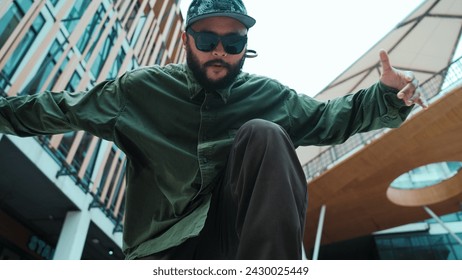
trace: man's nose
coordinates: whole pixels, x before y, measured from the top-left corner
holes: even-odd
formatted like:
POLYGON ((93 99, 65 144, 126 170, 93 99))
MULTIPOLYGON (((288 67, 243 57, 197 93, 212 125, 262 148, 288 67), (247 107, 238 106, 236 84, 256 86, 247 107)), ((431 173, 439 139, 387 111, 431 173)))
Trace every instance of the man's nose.
POLYGON ((227 56, 227 52, 226 52, 222 43, 221 40, 220 40, 217 45, 213 51, 213 55, 218 56, 223 56, 221 57, 227 56))

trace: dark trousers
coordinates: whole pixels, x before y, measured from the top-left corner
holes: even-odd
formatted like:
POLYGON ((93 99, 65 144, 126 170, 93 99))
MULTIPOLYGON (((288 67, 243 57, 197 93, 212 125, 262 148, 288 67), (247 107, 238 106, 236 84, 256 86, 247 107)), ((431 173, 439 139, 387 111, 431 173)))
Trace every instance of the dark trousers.
POLYGON ((306 180, 292 143, 286 132, 279 125, 263 120, 252 120, 241 127, 237 134, 230 152, 225 174, 213 192, 211 205, 205 226, 198 237, 190 239, 181 245, 147 257, 143 259, 258 259, 262 260, 279 259, 302 259, 302 242, 307 201, 307 189, 306 180))

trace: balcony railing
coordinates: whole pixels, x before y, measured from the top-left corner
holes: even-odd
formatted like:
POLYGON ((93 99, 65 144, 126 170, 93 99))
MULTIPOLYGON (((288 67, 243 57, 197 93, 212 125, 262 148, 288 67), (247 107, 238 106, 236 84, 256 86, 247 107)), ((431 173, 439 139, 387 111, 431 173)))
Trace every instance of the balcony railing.
MULTIPOLYGON (((374 139, 378 138, 390 130, 386 128, 372 131, 365 133, 360 133, 352 136, 344 143, 331 146, 322 152, 304 165, 303 168, 307 181, 310 181, 368 144, 374 139)), ((440 98, 453 89, 462 85, 462 56, 420 85, 424 96, 429 104, 440 98)), ((410 115, 409 118, 421 109, 419 106, 415 106, 410 115)))
MULTIPOLYGON (((50 137, 46 136, 37 136, 35 138, 46 152, 61 166, 56 175, 57 178, 63 176, 68 176, 81 191, 92 196, 92 201, 88 207, 89 208, 98 208, 105 214, 107 218, 113 222, 114 226, 113 232, 118 232, 122 231, 123 225, 124 207, 123 203, 124 199, 124 187, 121 186, 124 178, 124 167, 121 173, 114 173, 109 176, 105 176, 99 183, 95 183, 86 173, 83 177, 78 175, 79 167, 68 163, 66 159, 66 155, 57 149, 51 147, 50 142, 50 137), (110 195, 108 190, 110 190, 110 195)), ((107 168, 107 165, 111 165, 115 159, 116 162, 119 158, 114 158, 107 162, 103 162, 102 165, 94 167, 94 171, 107 168)), ((109 147, 106 149, 114 149, 109 147)))

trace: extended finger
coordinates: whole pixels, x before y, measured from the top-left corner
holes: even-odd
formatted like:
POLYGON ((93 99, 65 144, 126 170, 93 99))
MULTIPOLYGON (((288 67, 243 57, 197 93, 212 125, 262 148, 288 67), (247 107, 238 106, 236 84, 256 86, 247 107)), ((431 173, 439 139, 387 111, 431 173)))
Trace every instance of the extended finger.
POLYGON ((402 88, 398 94, 398 98, 400 98, 404 100, 404 101, 407 105, 411 105, 415 99, 419 96, 419 92, 417 89, 419 85, 418 81, 414 78, 412 81, 408 83, 402 88))
POLYGON ((406 104, 407 105, 412 105, 413 103, 412 97, 417 98, 418 96, 419 95, 413 96, 416 94, 418 94, 418 90, 417 92, 416 87, 411 81, 411 83, 407 83, 401 90, 398 94, 397 93, 398 98, 402 99, 406 104))
POLYGON ((381 50, 380 53, 380 59, 382 66, 384 72, 391 71, 392 69, 391 63, 390 62, 389 57, 386 51, 385 50, 381 50))
POLYGON ((416 80, 414 72, 410 71, 405 71, 404 75, 406 80, 409 82, 411 82, 416 85, 414 86, 417 88, 419 83, 417 79, 416 80))
POLYGON ((402 99, 407 106, 411 106, 413 104, 417 104, 423 108, 426 109, 428 106, 426 101, 424 97, 423 96, 421 88, 418 85, 418 81, 414 81, 412 82, 407 84, 398 94, 398 98, 402 99))
POLYGON ((404 74, 406 80, 408 80, 408 81, 404 87, 402 88, 398 94, 398 97, 402 99, 412 99, 412 98, 417 92, 416 90, 419 86, 419 82, 414 76, 413 72, 407 70, 404 74))
POLYGON ((423 94, 423 92, 421 89, 421 87, 417 87, 415 91, 415 92, 411 98, 411 101, 416 104, 420 105, 423 109, 427 109, 428 108, 428 104, 423 94))
POLYGON ((419 81, 417 79, 413 78, 411 81, 411 83, 415 89, 413 95, 409 98, 413 101, 420 97, 421 95, 421 90, 419 88, 419 81))

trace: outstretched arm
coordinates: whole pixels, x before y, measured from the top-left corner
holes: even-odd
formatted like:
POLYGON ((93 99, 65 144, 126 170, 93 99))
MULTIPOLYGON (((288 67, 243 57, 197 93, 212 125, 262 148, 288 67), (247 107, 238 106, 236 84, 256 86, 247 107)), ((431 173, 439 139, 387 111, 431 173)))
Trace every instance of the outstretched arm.
POLYGON ((121 111, 124 105, 122 99, 120 79, 112 81, 106 81, 99 84, 88 91, 72 93, 66 91, 58 92, 53 92, 47 91, 31 95, 12 96, 5 98, 0 97, 0 133, 11 134, 24 137, 29 136, 56 134, 72 131, 83 130, 101 138, 107 139, 112 141, 114 126, 121 111))
POLYGON ((399 70, 393 67, 390 62, 388 54, 385 50, 380 50, 380 59, 382 66, 382 73, 380 79, 382 83, 388 86, 399 90, 397 97, 403 100, 404 103, 408 106, 415 104, 419 105, 425 109, 427 108, 426 102, 421 94, 421 90, 419 87, 419 83, 415 76, 413 72, 409 71, 405 71, 399 70))

